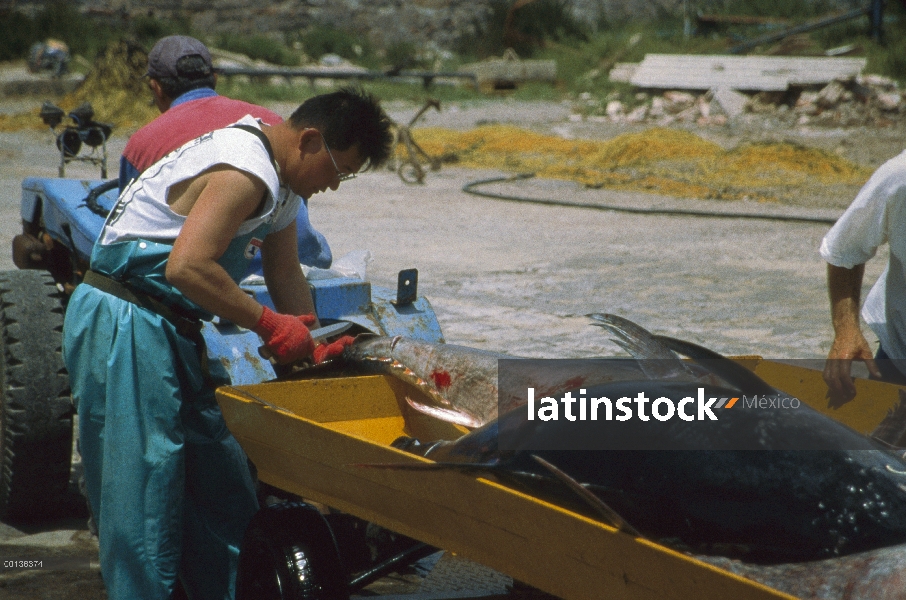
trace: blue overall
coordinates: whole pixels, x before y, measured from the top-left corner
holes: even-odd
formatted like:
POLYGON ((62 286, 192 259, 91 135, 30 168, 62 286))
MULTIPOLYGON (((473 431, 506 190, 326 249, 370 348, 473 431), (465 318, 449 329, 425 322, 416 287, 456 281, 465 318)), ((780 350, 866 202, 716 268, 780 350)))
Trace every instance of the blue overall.
MULTIPOLYGON (((220 361, 209 361, 210 377, 205 379, 198 347, 162 316, 86 284, 78 285, 68 304, 64 330, 64 356, 79 417, 79 439, 90 505, 99 530, 101 572, 111 600, 169 599, 178 576, 191 599, 233 599, 240 542, 245 528, 258 507, 246 456, 226 427, 214 393, 216 385, 230 383, 220 361)), ((186 313, 206 319, 210 316, 167 283, 164 273, 171 246, 147 239, 94 246, 92 269, 125 282, 186 313)), ((219 262, 236 281, 244 275, 248 261, 243 252, 252 236, 262 238, 271 225, 264 223, 247 235, 235 238, 219 262)))

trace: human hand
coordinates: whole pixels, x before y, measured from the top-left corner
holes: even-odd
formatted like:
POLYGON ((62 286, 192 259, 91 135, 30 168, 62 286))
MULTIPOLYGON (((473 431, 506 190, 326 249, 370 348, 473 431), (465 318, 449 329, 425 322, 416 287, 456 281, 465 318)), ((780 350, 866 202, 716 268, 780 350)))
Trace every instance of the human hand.
POLYGON ((267 352, 280 364, 287 364, 311 356, 315 349, 308 326, 316 323, 316 317, 312 314, 295 316, 277 313, 265 306, 260 319, 252 330, 261 337, 264 342, 263 350, 267 352))
POLYGON ((853 361, 861 361, 865 363, 872 377, 881 378, 881 374, 875 362, 869 344, 860 331, 836 336, 828 356, 823 373, 823 377, 828 386, 827 396, 830 401, 830 405, 834 407, 841 406, 855 397, 856 391, 851 371, 853 361))
POLYGON ((315 348, 313 353, 315 364, 319 364, 325 361, 339 356, 347 346, 351 345, 355 341, 355 337, 346 335, 329 344, 320 344, 315 348))

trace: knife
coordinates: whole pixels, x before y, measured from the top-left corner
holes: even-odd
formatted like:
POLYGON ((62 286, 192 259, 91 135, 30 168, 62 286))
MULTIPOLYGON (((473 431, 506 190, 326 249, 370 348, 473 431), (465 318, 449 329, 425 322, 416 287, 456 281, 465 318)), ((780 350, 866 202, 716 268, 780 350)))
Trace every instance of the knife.
POLYGON ((354 324, 347 321, 343 321, 316 329, 310 331, 310 334, 313 340, 317 342, 329 337, 345 332, 354 324))
MULTIPOLYGON (((311 338, 316 343, 321 341, 329 337, 337 335, 344 332, 352 327, 353 323, 346 321, 342 321, 337 323, 315 329, 310 331, 311 338)), ((265 346, 259 346, 258 351, 260 357, 271 360, 272 356, 265 346)))

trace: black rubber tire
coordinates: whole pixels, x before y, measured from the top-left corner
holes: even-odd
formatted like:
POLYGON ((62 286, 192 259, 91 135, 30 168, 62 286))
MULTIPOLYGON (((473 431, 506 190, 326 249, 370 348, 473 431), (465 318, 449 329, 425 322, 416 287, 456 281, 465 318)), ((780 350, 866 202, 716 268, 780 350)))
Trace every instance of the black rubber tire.
POLYGON ((236 589, 236 600, 349 600, 348 575, 343 566, 332 531, 324 518, 316 508, 302 502, 284 502, 260 509, 247 528, 240 553, 236 589))
POLYGON ((67 498, 69 489, 73 435, 73 412, 68 378, 62 358, 62 332, 64 313, 63 295, 50 275, 41 270, 0 271, 0 391, 0 519, 13 521, 36 519, 53 515, 67 498))

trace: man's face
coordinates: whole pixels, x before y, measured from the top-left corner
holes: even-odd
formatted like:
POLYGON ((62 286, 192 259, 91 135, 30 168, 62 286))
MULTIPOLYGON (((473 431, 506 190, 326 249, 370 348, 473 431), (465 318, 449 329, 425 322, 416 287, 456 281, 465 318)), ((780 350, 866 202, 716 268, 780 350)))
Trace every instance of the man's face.
POLYGON ((359 156, 358 146, 354 145, 343 151, 328 148, 319 133, 317 139, 320 143, 316 152, 301 152, 298 166, 293 165, 284 176, 284 182, 295 193, 305 198, 309 198, 313 195, 328 190, 337 190, 343 176, 357 173, 362 167, 365 161, 359 156))

